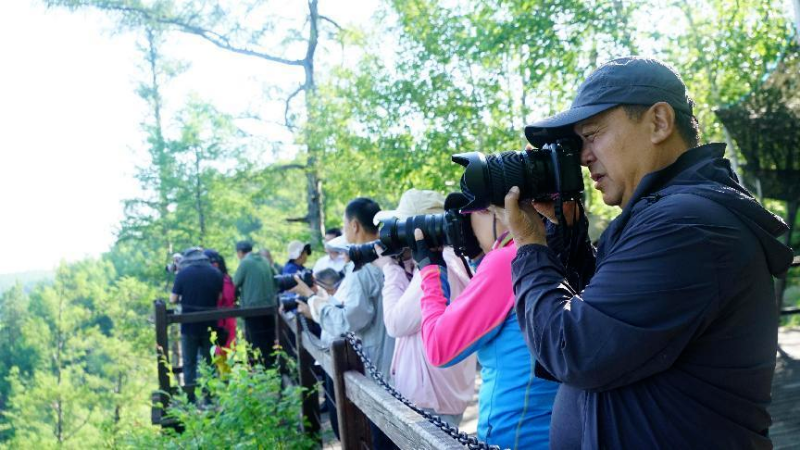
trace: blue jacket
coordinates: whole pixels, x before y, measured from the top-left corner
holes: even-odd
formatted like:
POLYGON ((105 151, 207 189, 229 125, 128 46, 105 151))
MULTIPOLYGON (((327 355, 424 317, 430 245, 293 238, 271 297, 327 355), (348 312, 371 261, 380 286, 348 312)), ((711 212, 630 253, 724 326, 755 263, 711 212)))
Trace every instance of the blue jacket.
POLYGON ((533 360, 525 345, 516 316, 513 310, 494 335, 476 351, 481 367, 482 386, 479 393, 479 411, 477 435, 491 444, 510 449, 549 449, 548 437, 553 403, 559 385, 551 381, 536 379, 533 374, 533 360))
MULTIPOLYGON (((762 208, 738 182, 724 155, 724 144, 711 144, 686 151, 673 165, 644 177, 619 217, 612 222, 599 241, 595 272, 581 274, 586 287, 573 285, 559 255, 548 247, 533 245, 520 248, 512 267, 517 311, 528 346, 543 369, 562 383, 556 398, 551 427, 551 448, 685 448, 772 448, 767 433, 771 420, 767 411, 776 359, 778 317, 772 278, 787 271, 793 252, 775 238, 788 230, 782 220, 762 208)), ((577 267, 594 257, 586 246, 579 246, 571 258, 577 267)))

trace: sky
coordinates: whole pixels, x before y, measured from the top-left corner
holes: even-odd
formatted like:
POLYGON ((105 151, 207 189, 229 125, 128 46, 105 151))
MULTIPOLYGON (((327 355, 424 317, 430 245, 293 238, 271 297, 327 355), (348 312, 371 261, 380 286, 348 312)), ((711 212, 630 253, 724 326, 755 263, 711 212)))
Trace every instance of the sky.
MULTIPOLYGON (((143 164, 144 135, 139 126, 147 115, 146 104, 134 93, 141 76, 141 55, 137 49, 136 33, 113 34, 114 22, 102 13, 87 11, 71 12, 61 9, 48 9, 35 0, 0 1, 0 40, 3 44, 0 62, 0 222, 0 274, 55 268, 62 260, 69 262, 101 254, 110 248, 122 216, 122 200, 141 193, 134 177, 137 164, 143 164)), ((288 91, 299 82, 302 68, 288 68, 220 51, 197 38, 173 35, 165 53, 191 63, 190 69, 169 85, 166 108, 175 107, 194 91, 226 113, 236 114, 249 110, 276 121, 283 120, 283 104, 258 103, 266 86, 279 86, 288 91)), ((330 12, 337 21, 349 23, 367 22, 375 8, 369 0, 360 0, 361 5, 342 13, 330 12)), ((269 134, 272 139, 291 141, 291 136, 275 126, 247 131, 269 134)))

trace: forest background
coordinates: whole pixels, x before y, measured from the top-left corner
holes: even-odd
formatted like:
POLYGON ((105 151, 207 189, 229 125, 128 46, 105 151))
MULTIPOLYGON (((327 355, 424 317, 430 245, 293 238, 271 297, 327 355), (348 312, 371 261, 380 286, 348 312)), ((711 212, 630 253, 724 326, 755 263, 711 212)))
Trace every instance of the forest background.
MULTIPOLYGON (((341 225, 344 204, 356 196, 370 196, 386 207, 394 206, 402 192, 411 187, 449 192, 458 188, 459 167, 450 162, 450 154, 472 151, 493 152, 523 148, 523 124, 568 106, 580 81, 600 62, 630 54, 658 56, 678 68, 694 98, 704 141, 729 142, 729 155, 754 193, 758 184, 713 110, 740 101, 771 72, 795 35, 790 1, 734 0, 491 0, 471 1, 401 0, 380 2, 369 24, 341 26, 348 9, 342 2, 311 0, 275 7, 280 2, 197 0, 49 0, 43 3, 59 9, 100 11, 114 20, 114 33, 135 35, 141 52, 136 92, 149 113, 141 119, 141 140, 129 145, 143 162, 135 171, 142 195, 126 200, 114 245, 100 257, 62 264, 51 278, 32 273, 30 283, 15 282, 0 288, 0 443, 11 448, 120 446, 134 430, 149 427, 150 394, 156 387, 152 300, 164 297, 172 282, 164 267, 173 253, 195 245, 218 249, 235 271, 234 242, 246 238, 271 251, 283 263, 286 243, 293 239, 312 242, 319 255, 322 229, 341 225), (240 111, 223 110, 200 91, 178 97, 180 79, 193 62, 166 50, 171 39, 188 37, 205 43, 210 51, 225 52, 263 65, 265 88, 251 92, 256 106, 240 111), (293 83, 269 83, 275 72, 288 72, 293 83), (259 125, 282 128, 280 135, 255 132, 259 125), (266 118, 264 110, 282 112, 266 118)), ((620 210, 603 205, 597 193, 588 189, 586 203, 596 225, 595 236, 620 210)), ((791 271, 783 302, 800 304, 800 279, 791 271)), ((786 218, 787 202, 761 197, 766 207, 786 218)), ((790 240, 796 249, 800 241, 797 231, 790 240)))

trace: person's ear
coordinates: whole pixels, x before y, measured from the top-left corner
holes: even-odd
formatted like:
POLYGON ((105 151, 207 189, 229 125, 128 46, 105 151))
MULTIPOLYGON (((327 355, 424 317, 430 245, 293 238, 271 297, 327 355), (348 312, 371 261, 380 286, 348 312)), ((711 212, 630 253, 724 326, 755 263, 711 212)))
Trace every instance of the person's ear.
POLYGON ((651 133, 651 143, 655 145, 660 144, 667 140, 676 131, 675 120, 675 111, 670 105, 665 102, 660 102, 653 105, 648 112, 648 116, 651 133))

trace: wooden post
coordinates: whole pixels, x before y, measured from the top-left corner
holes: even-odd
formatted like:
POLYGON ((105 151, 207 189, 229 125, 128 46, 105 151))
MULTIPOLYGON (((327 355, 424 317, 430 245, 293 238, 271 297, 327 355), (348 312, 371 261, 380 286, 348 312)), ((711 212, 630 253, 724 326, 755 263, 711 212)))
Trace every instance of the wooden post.
POLYGON ((342 450, 361 450, 362 446, 371 447, 370 431, 367 419, 363 412, 348 399, 346 393, 344 373, 350 370, 354 370, 363 373, 363 366, 357 356, 344 339, 335 339, 331 346, 331 350, 333 366, 333 377, 339 427, 342 450))
POLYGON ((167 314, 165 302, 162 300, 157 300, 154 302, 155 312, 155 321, 156 339, 158 359, 158 373, 159 389, 165 392, 169 392, 170 388, 170 382, 168 373, 169 365, 169 346, 167 328, 167 314))
POLYGON ((167 405, 170 391, 170 383, 168 370, 169 366, 168 327, 166 306, 164 300, 156 300, 154 303, 154 312, 157 352, 157 371, 159 387, 159 391, 153 393, 152 399, 153 405, 151 415, 151 422, 154 424, 161 424, 163 417, 164 409, 167 405), (161 406, 157 406, 160 402, 161 406))
POLYGON ((318 390, 318 386, 314 372, 314 359, 303 347, 303 330, 300 319, 299 312, 295 317, 295 337, 297 356, 297 365, 299 382, 300 386, 304 389, 302 407, 302 413, 304 417, 308 422, 308 427, 304 426, 304 431, 308 434, 315 436, 321 446, 319 397, 318 390))

